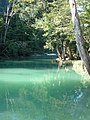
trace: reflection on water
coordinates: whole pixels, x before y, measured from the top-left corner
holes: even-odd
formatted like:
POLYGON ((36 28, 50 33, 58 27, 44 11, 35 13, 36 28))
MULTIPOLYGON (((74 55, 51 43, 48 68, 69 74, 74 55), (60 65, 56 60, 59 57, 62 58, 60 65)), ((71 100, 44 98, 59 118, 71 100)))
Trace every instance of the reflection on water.
POLYGON ((36 61, 31 61, 26 63, 23 61, 21 64, 19 62, 19 67, 17 68, 14 66, 18 66, 18 61, 17 63, 13 62, 11 63, 9 62, 5 68, 5 62, 4 64, 0 70, 0 120, 90 120, 90 86, 82 83, 82 77, 74 72, 71 68, 65 69, 61 69, 57 72, 57 65, 53 65, 53 66, 47 62, 43 61, 42 62, 40 66, 40 60, 36 61), (22 63, 25 63, 24 66, 22 63))

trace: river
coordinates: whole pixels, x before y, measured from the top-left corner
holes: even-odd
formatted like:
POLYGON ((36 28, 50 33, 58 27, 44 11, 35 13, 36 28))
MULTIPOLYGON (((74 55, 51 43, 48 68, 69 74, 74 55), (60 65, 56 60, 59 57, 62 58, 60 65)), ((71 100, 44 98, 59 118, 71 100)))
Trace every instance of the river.
POLYGON ((85 83, 83 79, 85 79, 74 71, 73 71, 71 67, 65 67, 58 70, 58 68, 57 64, 52 64, 50 59, 30 59, 32 60, 14 61, 10 61, 0 62, 0 120, 90 120, 90 87, 89 83, 85 83))

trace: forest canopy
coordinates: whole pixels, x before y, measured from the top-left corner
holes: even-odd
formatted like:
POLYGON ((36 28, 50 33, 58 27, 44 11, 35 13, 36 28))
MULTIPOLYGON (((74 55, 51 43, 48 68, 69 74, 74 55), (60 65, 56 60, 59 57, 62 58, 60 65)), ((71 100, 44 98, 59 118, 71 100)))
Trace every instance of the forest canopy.
MULTIPOLYGON (((70 59, 79 59, 78 50, 77 52, 75 37, 71 18, 71 14, 69 4, 70 3, 66 0, 7 0, 2 0, 0 3, 0 56, 1 58, 5 57, 6 59, 9 58, 15 58, 31 56, 33 54, 42 54, 50 50, 54 52, 56 52, 57 48, 59 48, 59 51, 62 56, 63 60, 64 58, 65 60, 66 56, 70 59)), ((89 31, 90 33, 90 2, 86 1, 78 0, 77 3, 77 7, 80 19, 81 27, 84 39, 85 46, 88 51, 89 51, 90 44, 89 40, 90 36, 89 31)))

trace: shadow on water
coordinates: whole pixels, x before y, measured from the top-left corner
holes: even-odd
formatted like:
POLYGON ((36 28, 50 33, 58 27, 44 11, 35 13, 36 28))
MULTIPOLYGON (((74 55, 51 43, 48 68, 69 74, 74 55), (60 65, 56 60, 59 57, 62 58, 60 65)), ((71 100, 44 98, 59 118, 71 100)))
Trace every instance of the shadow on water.
POLYGON ((48 59, 33 59, 35 60, 25 61, 10 61, 0 62, 0 68, 21 68, 34 69, 44 69, 51 68, 52 70, 53 66, 55 68, 56 67, 57 69, 58 64, 51 64, 51 59, 47 60, 48 59))
POLYGON ((57 72, 57 65, 50 65, 52 64, 47 62, 49 61, 50 63, 50 59, 44 60, 37 59, 39 60, 33 59, 35 60, 27 61, 15 61, 3 63, 2 67, 0 62, 1 67, 0 72, 0 119, 3 120, 67 120, 90 120, 90 115, 89 117, 90 111, 90 86, 88 83, 87 85, 82 82, 82 77, 74 72, 71 68, 72 67, 65 69, 61 69, 57 72), (18 67, 16 66, 21 65, 18 67))

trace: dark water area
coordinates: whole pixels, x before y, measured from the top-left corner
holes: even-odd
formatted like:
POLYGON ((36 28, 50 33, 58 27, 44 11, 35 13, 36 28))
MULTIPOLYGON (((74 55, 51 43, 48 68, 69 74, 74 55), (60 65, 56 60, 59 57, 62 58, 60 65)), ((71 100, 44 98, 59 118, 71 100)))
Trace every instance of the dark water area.
POLYGON ((24 61, 10 61, 0 62, 0 120, 90 120, 90 87, 89 83, 86 83, 83 77, 73 71, 71 67, 65 67, 58 70, 58 65, 56 64, 52 64, 50 59, 30 59, 32 60, 24 61))

